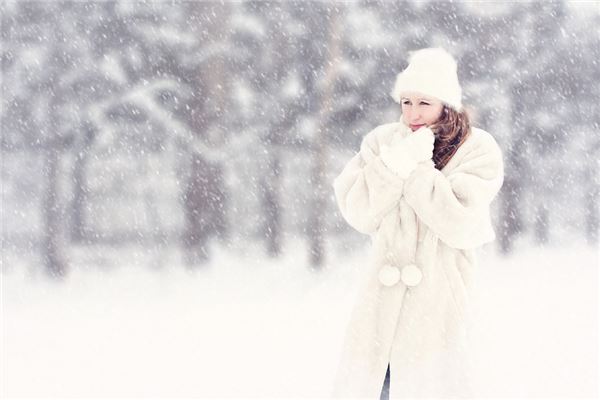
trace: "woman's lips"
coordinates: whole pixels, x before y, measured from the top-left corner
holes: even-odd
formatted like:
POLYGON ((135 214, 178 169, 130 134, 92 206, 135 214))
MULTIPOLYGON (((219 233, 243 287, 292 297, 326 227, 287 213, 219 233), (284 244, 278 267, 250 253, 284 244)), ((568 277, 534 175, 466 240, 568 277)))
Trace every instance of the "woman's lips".
POLYGON ((425 125, 426 124, 423 124, 419 125, 410 125, 411 128, 415 130, 425 125))

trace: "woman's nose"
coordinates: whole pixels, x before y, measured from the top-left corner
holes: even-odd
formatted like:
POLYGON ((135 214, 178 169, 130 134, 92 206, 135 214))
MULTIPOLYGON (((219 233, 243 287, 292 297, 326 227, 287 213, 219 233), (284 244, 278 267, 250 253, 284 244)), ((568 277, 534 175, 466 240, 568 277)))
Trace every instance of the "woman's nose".
POLYGON ((412 110, 409 115, 409 120, 412 122, 416 123, 420 121, 420 113, 414 110, 412 110))

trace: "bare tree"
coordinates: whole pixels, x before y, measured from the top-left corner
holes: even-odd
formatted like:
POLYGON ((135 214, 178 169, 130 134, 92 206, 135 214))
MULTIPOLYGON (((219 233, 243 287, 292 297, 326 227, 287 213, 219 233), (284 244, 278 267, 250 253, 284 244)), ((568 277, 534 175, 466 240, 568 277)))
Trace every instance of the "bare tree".
MULTIPOLYGON (((188 22, 193 33, 200 36, 199 44, 203 47, 197 50, 205 55, 201 63, 197 65, 196 79, 199 85, 199 91, 190 106, 193 111, 191 117, 191 128, 196 136, 196 140, 205 145, 211 151, 217 152, 225 141, 224 130, 222 126, 225 109, 228 84, 226 51, 227 31, 230 8, 228 4, 194 2, 187 5, 188 22)), ((182 243, 187 264, 191 266, 208 261, 209 254, 209 241, 212 236, 223 237, 226 233, 226 194, 223 166, 210 155, 191 148, 192 153, 189 168, 189 177, 185 187, 183 196, 185 223, 182 243)))

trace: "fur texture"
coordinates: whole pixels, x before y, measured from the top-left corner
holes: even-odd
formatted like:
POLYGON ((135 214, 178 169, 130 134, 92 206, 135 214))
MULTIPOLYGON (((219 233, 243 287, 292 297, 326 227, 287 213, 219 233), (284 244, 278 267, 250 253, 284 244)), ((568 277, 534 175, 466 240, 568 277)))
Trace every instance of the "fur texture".
POLYGON ((396 123, 384 124, 370 131, 362 141, 360 150, 345 166, 333 183, 336 200, 343 217, 353 228, 371 237, 373 246, 369 263, 362 272, 361 284, 345 335, 334 386, 333 398, 378 398, 389 362, 390 366, 390 398, 464 396, 470 393, 468 340, 469 332, 468 296, 472 273, 475 267, 475 248, 496 239, 489 215, 489 205, 503 184, 504 170, 501 152, 493 136, 477 127, 443 169, 438 171, 431 160, 419 162, 405 179, 389 169, 381 160, 380 148, 412 132, 401 120, 396 123), (379 271, 388 264, 400 267, 413 263, 422 270, 423 277, 416 286, 407 286, 401 280, 389 287, 380 281, 379 271))

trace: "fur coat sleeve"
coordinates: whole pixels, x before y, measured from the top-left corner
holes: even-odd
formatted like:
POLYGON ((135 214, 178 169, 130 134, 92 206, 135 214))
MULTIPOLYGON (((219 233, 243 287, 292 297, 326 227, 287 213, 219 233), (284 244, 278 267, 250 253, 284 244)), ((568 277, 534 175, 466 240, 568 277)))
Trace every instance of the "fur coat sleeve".
POLYGON ((385 215, 398 204, 403 192, 404 180, 389 169, 382 161, 380 155, 380 146, 386 143, 386 137, 390 138, 394 128, 394 124, 385 124, 379 126, 368 133, 363 139, 359 151, 345 166, 342 171, 333 182, 333 186, 337 203, 343 217, 349 225, 358 231, 365 234, 372 234, 376 231, 385 215))
POLYGON ((472 127, 472 135, 465 142, 442 171, 438 170, 431 164, 421 163, 405 181, 403 193, 405 199, 425 225, 450 247, 464 249, 472 248, 493 240, 495 236, 490 219, 489 205, 502 186, 504 178, 504 168, 501 150, 492 136, 484 130, 472 127))

